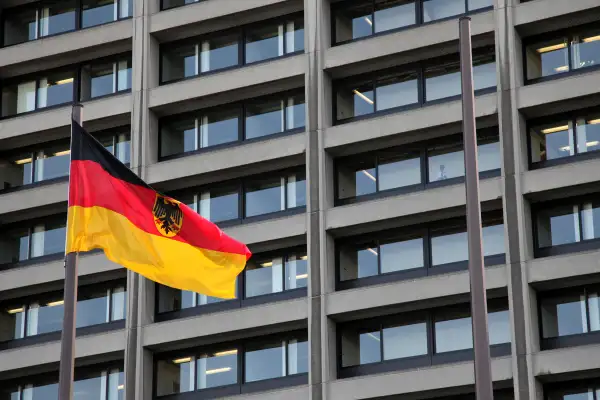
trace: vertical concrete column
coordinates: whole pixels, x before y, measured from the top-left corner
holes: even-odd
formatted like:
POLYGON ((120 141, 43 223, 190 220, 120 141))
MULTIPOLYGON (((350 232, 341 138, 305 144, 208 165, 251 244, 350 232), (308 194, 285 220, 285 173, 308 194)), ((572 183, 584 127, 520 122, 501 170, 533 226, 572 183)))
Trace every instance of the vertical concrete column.
POLYGON ((531 312, 529 288, 527 279, 526 262, 528 258, 531 231, 528 227, 528 207, 523 197, 520 176, 527 168, 524 124, 520 117, 516 100, 516 89, 522 85, 522 66, 520 40, 514 27, 514 7, 519 4, 517 0, 496 0, 495 12, 496 30, 496 55, 498 75, 498 119, 502 151, 503 195, 504 222, 507 240, 506 244, 509 304, 512 324, 512 353, 513 377, 515 400, 535 400, 535 380, 532 374, 531 345, 531 312))

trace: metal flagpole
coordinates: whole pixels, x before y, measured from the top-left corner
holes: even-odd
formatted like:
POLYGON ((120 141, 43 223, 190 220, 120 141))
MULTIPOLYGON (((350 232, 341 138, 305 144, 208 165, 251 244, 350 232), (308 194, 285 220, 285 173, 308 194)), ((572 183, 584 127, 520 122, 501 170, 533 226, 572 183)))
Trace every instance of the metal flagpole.
POLYGON ((466 205, 469 263, 471 298, 471 308, 474 349, 475 390, 477 400, 493 400, 493 395, 487 316, 487 303, 485 285, 482 238, 481 211, 479 193, 479 182, 475 120, 471 33, 471 17, 461 17, 459 23, 460 61, 462 89, 463 133, 466 186, 466 205))
MULTIPOLYGON (((61 354, 59 372, 59 400, 72 400, 73 390, 74 366, 74 351, 76 327, 75 323, 78 283, 78 275, 77 271, 78 257, 78 253, 67 253, 65 257, 64 309, 63 326, 61 340, 61 354)), ((72 120, 82 125, 82 105, 77 103, 73 105, 72 112, 72 120)), ((71 153, 72 149, 73 122, 71 122, 71 153)))

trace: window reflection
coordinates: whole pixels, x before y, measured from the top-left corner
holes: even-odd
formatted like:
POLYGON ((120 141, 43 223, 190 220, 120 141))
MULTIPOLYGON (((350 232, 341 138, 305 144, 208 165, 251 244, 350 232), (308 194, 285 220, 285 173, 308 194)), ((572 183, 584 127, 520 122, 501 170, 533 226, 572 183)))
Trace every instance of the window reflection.
POLYGON ((566 204, 541 208, 537 214, 537 236, 538 246, 542 248, 578 242, 593 239, 600 237, 600 205, 595 201, 587 201, 580 203, 574 202, 570 204, 566 204))
POLYGON ((600 330, 600 311, 598 297, 598 290, 594 287, 569 290, 567 293, 552 294, 552 292, 543 296, 540 302, 540 308, 543 338, 550 338, 581 334, 600 330))

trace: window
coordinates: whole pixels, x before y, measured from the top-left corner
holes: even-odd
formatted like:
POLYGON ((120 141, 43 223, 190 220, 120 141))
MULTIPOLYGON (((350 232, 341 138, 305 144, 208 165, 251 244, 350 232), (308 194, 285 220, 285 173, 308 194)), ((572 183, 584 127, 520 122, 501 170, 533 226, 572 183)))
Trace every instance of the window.
MULTIPOLYGON (((455 358, 444 358, 444 362, 461 361, 469 358, 473 346, 471 320, 468 304, 439 309, 429 310, 351 322, 342 325, 339 333, 341 377, 344 378, 367 373, 378 372, 429 365, 442 354, 454 352, 455 358), (469 350, 465 357, 461 357, 463 350, 469 350), (435 338, 431 346, 430 338, 435 338)), ((496 352, 505 354, 510 351, 511 334, 507 304, 503 299, 490 300, 488 324, 490 346, 505 345, 505 349, 496 352)))
MULTIPOLYGON (((303 380, 296 382, 305 383, 308 370, 308 345, 306 333, 295 333, 282 336, 274 336, 270 338, 250 339, 235 343, 218 345, 206 350, 181 352, 173 356, 159 356, 156 365, 156 393, 158 397, 179 393, 199 391, 223 395, 228 394, 240 394, 244 384, 278 378, 290 377, 304 374, 303 380)), ((297 381, 280 381, 280 386, 287 386, 297 381)))
POLYGON ((545 385, 544 390, 547 400, 600 400, 600 384, 597 379, 575 381, 577 380, 571 380, 563 382, 545 385))
POLYGON ((47 255, 64 253, 66 232, 65 227, 65 217, 54 217, 29 225, 26 223, 21 223, 13 229, 8 228, 3 231, 3 235, 0 238, 0 243, 3 250, 0 254, 0 264, 15 263, 47 255))
POLYGON ((162 158, 237 142, 265 137, 279 133, 288 132, 303 128, 305 124, 305 105, 304 94, 297 93, 285 96, 281 95, 249 100, 243 103, 226 107, 221 106, 213 109, 203 110, 182 116, 178 115, 161 120, 161 143, 160 154, 162 158))
MULTIPOLYGON (((338 290, 393 279, 386 278, 386 274, 396 273, 395 277, 411 277, 467 269, 468 255, 467 235, 462 218, 429 225, 408 227, 404 229, 378 235, 369 235, 363 240, 356 237, 338 242, 338 255, 339 275, 338 290), (360 280, 369 277, 379 277, 375 279, 360 280)), ((483 239, 484 255, 487 266, 504 262, 504 228, 500 216, 484 215, 483 239)))
POLYGON ((4 33, 4 46, 12 45, 34 40, 45 37, 73 31, 77 29, 92 27, 132 16, 132 0, 59 0, 51 2, 39 2, 30 6, 20 7, 5 10, 3 29, 4 33))
POLYGON ((81 100, 84 101, 131 89, 131 78, 132 66, 131 59, 127 59, 111 62, 92 63, 83 66, 81 72, 82 77, 81 84, 81 100))
POLYGON ((333 6, 334 24, 334 43, 341 43, 381 33, 400 29, 445 18, 456 16, 477 10, 491 8, 494 3, 490 0, 440 0, 364 0, 347 4, 349 2, 340 2, 333 6))
POLYGON ((165 10, 171 8, 179 7, 185 5, 195 3, 200 1, 202 0, 161 0, 162 9, 165 10))
POLYGON ((534 165, 550 165, 568 160, 571 156, 587 154, 595 152, 600 149, 600 112, 591 111, 582 115, 574 114, 573 117, 566 116, 553 122, 534 123, 529 130, 530 148, 530 162, 534 165))
POLYGON ((165 83, 224 69, 279 57, 304 50, 304 26, 302 18, 291 18, 278 22, 264 21, 260 23, 233 31, 214 34, 204 37, 173 43, 164 44, 161 48, 161 82, 165 83))
MULTIPOLYGON (((69 173, 70 151, 68 141, 60 140, 56 142, 40 146, 35 146, 29 150, 16 153, 12 151, 5 155, 0 156, 0 160, 6 161, 0 167, 0 190, 18 187, 35 183, 44 182, 67 177, 69 173)), ((129 128, 116 128, 113 132, 100 132, 96 134, 100 142, 121 161, 126 164, 130 162, 130 137, 129 128)))
MULTIPOLYGON (((460 68, 459 61, 455 55, 442 60, 403 66, 375 72, 365 76, 347 78, 335 83, 335 114, 338 121, 358 117, 388 110, 394 110, 416 106, 422 106, 428 102, 459 96, 461 95, 460 68)), ((473 59, 474 69, 474 87, 476 91, 494 88, 496 84, 496 77, 495 56, 492 48, 474 49, 473 59)))
POLYGON ((554 341, 548 340, 579 335, 580 338, 584 334, 600 331, 600 307, 598 299, 599 288, 595 285, 564 290, 553 291, 540 294, 539 298, 540 308, 541 333, 544 340, 543 346, 546 348, 552 347, 554 341))
MULTIPOLYGON (((342 158, 336 163, 337 171, 337 197, 340 203, 367 195, 388 191, 392 193, 403 191, 420 190, 431 184, 444 181, 453 182, 452 178, 462 178, 464 174, 464 155, 462 149, 462 137, 458 135, 421 144, 395 148, 390 148, 374 153, 342 158)), ((501 166, 499 138, 496 130, 486 130, 478 132, 478 141, 479 169, 481 173, 492 173, 499 170, 501 166)))
POLYGON ((567 200, 560 202, 551 203, 540 207, 536 214, 537 247, 539 256, 550 255, 562 250, 567 251, 573 250, 571 246, 554 249, 552 248, 556 246, 569 245, 580 242, 588 242, 593 245, 591 241, 600 237, 600 203, 592 197, 584 199, 580 203, 576 200, 567 200))
MULTIPOLYGON (((5 302, 0 312, 0 321, 5 329, 0 330, 0 342, 30 337, 53 332, 59 332, 62 328, 64 310, 63 292, 39 295, 31 298, 5 302)), ((125 319, 127 294, 124 282, 110 282, 104 284, 80 287, 78 295, 76 327, 81 328, 125 319)))
MULTIPOLYGON (((307 288, 308 276, 308 260, 305 248, 289 249, 254 255, 247 265, 245 269, 238 277, 238 283, 236 289, 237 298, 245 301, 237 301, 237 307, 247 303, 245 300, 258 300, 271 301, 279 299, 303 296, 306 290, 298 292, 294 290, 307 288), (279 295, 274 297, 269 295, 279 295)), ((158 304, 157 313, 159 314, 188 309, 214 304, 221 304, 227 300, 174 289, 164 286, 158 286, 158 304)))
POLYGON ((530 45, 526 46, 526 76, 528 80, 532 80, 561 74, 572 71, 596 66, 600 64, 600 30, 592 28, 591 30, 585 30, 551 39, 532 40, 530 45))
MULTIPOLYGON (((100 370, 98 367, 82 368, 75 369, 73 387, 73 400, 79 400, 97 399, 110 400, 124 400, 124 375, 122 366, 115 365, 111 365, 100 370)), ((7 399, 58 400, 58 373, 52 373, 34 377, 27 377, 12 381, 4 382, 0 387, 0 398, 7 399)))

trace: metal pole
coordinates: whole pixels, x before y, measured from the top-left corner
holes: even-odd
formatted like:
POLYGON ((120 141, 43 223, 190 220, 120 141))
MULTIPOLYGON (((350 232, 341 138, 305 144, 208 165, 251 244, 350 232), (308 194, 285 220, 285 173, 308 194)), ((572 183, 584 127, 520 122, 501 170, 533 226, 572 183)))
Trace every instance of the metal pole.
POLYGON ((472 326, 474 346, 474 356, 475 388, 477 400, 493 400, 493 394, 487 316, 487 305, 482 244, 481 212, 479 194, 479 182, 475 120, 471 34, 470 22, 472 18, 462 17, 459 22, 460 60, 462 91, 463 129, 464 152, 466 177, 466 208, 471 296, 471 304, 472 326))
MULTIPOLYGON (((78 280, 77 266, 78 260, 78 253, 67 253, 65 257, 64 307, 64 313, 62 334, 61 341, 61 354, 59 372, 59 400, 72 400, 73 392, 74 366, 74 351, 76 331, 76 324, 75 326, 78 280)), ((76 122, 81 125, 82 115, 82 104, 74 104, 72 110, 72 119, 76 122)), ((73 125, 71 122, 71 136, 73 132, 73 125)), ((71 147, 72 145, 72 135, 71 137, 71 147)))

